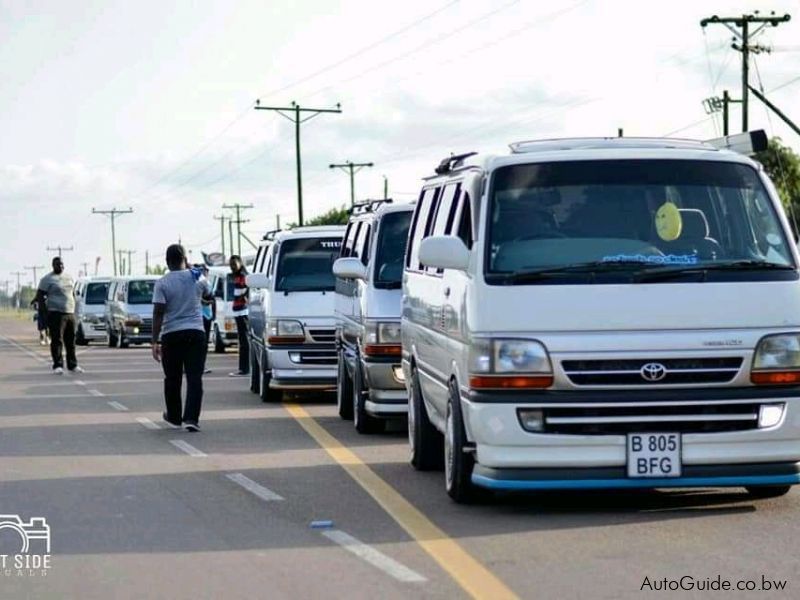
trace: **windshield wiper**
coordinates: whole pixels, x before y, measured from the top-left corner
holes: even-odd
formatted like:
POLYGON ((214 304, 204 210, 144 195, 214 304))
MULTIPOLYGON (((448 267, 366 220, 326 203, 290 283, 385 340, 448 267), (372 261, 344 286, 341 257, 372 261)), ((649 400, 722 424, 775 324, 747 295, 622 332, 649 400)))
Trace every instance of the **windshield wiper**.
POLYGON ((497 273, 504 283, 516 283, 528 281, 536 281, 556 277, 567 274, 580 274, 584 273, 593 274, 597 272, 606 272, 620 270, 627 270, 633 267, 642 267, 646 262, 633 260, 620 260, 618 261, 594 261, 570 264, 554 267, 530 270, 522 270, 504 274, 497 273))
POLYGON ((695 265, 679 267, 669 267, 654 269, 649 269, 636 274, 635 281, 640 282, 665 280, 687 274, 694 274, 696 273, 705 274, 710 271, 737 271, 760 270, 788 270, 795 271, 795 267, 786 264, 755 260, 740 260, 720 263, 713 263, 702 265, 695 265))

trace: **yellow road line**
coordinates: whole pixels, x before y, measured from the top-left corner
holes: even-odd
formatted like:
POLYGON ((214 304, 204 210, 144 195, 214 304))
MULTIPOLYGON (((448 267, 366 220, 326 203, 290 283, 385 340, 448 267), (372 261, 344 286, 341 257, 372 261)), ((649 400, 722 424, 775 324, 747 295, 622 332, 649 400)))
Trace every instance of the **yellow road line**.
POLYGON ((473 598, 497 600, 518 597, 507 586, 456 542, 380 477, 348 448, 344 446, 326 430, 301 406, 294 404, 283 404, 300 425, 395 521, 473 598))

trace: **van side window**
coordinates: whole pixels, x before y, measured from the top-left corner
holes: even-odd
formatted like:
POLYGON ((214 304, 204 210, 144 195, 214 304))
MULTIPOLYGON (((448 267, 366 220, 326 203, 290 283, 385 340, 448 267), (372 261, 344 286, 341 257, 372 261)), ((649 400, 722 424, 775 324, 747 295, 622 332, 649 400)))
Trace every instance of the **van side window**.
POLYGON ((409 270, 420 271, 421 267, 418 260, 419 246, 420 242, 429 230, 430 222, 432 219, 438 199, 440 188, 430 188, 423 191, 414 215, 412 225, 409 234, 409 239, 407 247, 406 262, 406 266, 409 270))
POLYGON ((355 256, 356 239, 362 222, 353 222, 348 225, 345 236, 344 242, 340 253, 340 257, 350 257, 355 256))
POLYGON ((463 195, 461 205, 461 213, 458 222, 458 228, 456 232, 456 235, 461 238, 468 249, 472 248, 473 243, 471 211, 471 205, 469 193, 465 192, 463 195))
MULTIPOLYGON (((447 185, 441 195, 441 200, 438 205, 438 209, 429 235, 436 236, 451 234, 456 213, 461 189, 461 183, 447 185)), ((426 271, 431 274, 435 273, 442 274, 444 269, 439 269, 427 268, 426 271)))
POLYGON ((345 258, 349 256, 348 251, 348 241, 350 241, 351 235, 354 228, 354 223, 350 221, 347 225, 343 238, 343 242, 340 249, 340 258, 345 258))
POLYGON ((365 223, 356 244, 356 254, 364 265, 368 264, 369 245, 371 230, 371 226, 365 223))

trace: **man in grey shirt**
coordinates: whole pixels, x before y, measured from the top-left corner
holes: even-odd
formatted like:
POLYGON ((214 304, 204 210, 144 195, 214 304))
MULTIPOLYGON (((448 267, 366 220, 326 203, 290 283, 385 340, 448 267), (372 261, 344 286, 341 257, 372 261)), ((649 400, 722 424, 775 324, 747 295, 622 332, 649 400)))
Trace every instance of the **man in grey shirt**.
POLYGON ((67 368, 72 372, 82 373, 83 369, 77 363, 75 340, 76 326, 75 316, 74 281, 72 277, 64 272, 64 265, 60 256, 52 259, 52 271, 43 277, 39 283, 36 298, 40 315, 46 314, 46 322, 49 330, 51 341, 50 345, 53 364, 53 372, 60 375, 64 373, 63 366, 63 349, 66 349, 67 368))
POLYGON ((199 431, 199 419, 203 395, 202 378, 205 362, 207 344, 202 320, 201 299, 211 299, 211 292, 207 280, 200 277, 199 271, 187 269, 186 253, 182 246, 175 244, 167 247, 166 258, 169 272, 156 282, 153 295, 153 313, 152 352, 155 360, 161 362, 164 373, 164 391, 166 407, 163 417, 166 423, 174 428, 184 427, 188 431, 199 431), (187 389, 185 406, 182 412, 181 389, 184 372, 187 380, 187 389))

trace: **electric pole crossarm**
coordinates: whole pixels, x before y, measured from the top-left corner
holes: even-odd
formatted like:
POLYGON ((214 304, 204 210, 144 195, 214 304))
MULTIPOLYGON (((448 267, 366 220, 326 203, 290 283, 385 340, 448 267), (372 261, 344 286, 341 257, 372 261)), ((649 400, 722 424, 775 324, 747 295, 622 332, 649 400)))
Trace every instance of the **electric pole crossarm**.
POLYGON ((128 209, 119 209, 113 208, 110 210, 98 210, 92 207, 92 214, 108 215, 110 217, 112 240, 112 256, 114 276, 118 276, 115 230, 115 219, 117 215, 133 213, 133 209, 129 207, 128 209))

